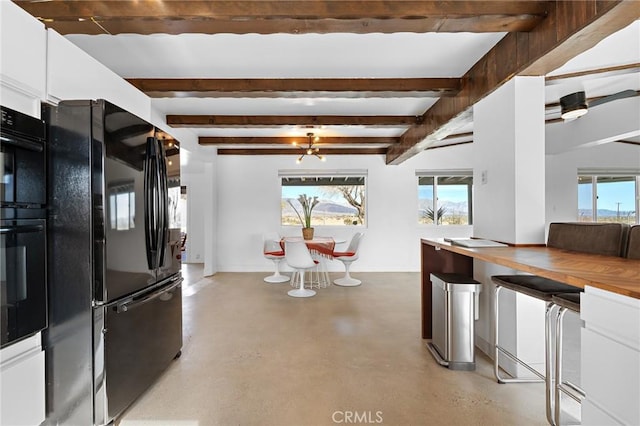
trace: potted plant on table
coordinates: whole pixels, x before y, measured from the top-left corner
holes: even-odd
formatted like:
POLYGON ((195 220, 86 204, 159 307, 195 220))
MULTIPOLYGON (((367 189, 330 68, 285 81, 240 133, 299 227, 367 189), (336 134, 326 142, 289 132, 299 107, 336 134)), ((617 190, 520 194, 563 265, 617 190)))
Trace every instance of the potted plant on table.
POLYGON ((288 200, 289 203, 294 210, 298 216, 300 220, 303 227, 302 232, 304 240, 309 240, 313 239, 314 230, 311 226, 311 218, 313 210, 319 202, 317 196, 310 197, 305 194, 301 194, 298 198, 298 202, 300 203, 302 210, 302 216, 290 200, 288 200))

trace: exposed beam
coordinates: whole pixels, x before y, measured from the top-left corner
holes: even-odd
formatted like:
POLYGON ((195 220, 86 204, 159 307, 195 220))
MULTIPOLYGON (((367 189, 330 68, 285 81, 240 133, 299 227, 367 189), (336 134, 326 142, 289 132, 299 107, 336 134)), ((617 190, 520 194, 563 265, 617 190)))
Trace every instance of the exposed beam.
MULTIPOLYGON (((297 156, 301 155, 301 151, 294 148, 275 148, 253 149, 221 148, 217 150, 217 155, 293 155, 297 156)), ((388 148, 324 148, 320 150, 319 154, 324 155, 381 155, 386 154, 388 148)))
MULTIPOLYGON (((290 145, 294 142, 304 145, 307 141, 307 137, 301 136, 299 137, 199 137, 198 142, 201 145, 290 145)), ((319 141, 314 143, 314 146, 333 145, 358 144, 376 144, 388 146, 398 142, 399 138, 389 137, 320 137, 319 141)))
POLYGON ((640 3, 632 0, 616 0, 608 1, 587 0, 552 2, 548 17, 529 33, 509 33, 468 71, 463 77, 463 87, 459 94, 453 97, 439 99, 423 116, 422 123, 412 126, 402 136, 399 144, 390 147, 387 156, 387 164, 398 164, 420 152, 436 141, 454 132, 463 125, 471 114, 473 105, 518 74, 529 75, 544 75, 559 67, 571 58, 594 46, 598 41, 630 24, 640 16, 640 3))
POLYGON ((126 80, 151 97, 313 97, 337 97, 346 98, 381 97, 432 97, 453 96, 459 92, 461 85, 460 78, 354 78, 332 79, 191 79, 157 79, 133 78, 126 80))
POLYGON ((167 124, 173 127, 207 127, 260 126, 264 127, 273 126, 284 126, 289 125, 293 126, 338 125, 388 126, 403 126, 415 124, 419 118, 412 116, 280 116, 258 115, 254 116, 232 115, 166 115, 167 124))
POLYGON ((59 0, 43 2, 33 2, 29 0, 16 0, 18 4, 34 16, 41 18, 46 25, 62 34, 104 34, 134 33, 143 34, 164 33, 169 34, 192 33, 258 33, 262 34, 279 33, 328 33, 335 32, 358 33, 428 32, 484 32, 529 31, 543 19, 547 11, 548 1, 454 1, 450 2, 432 1, 353 1, 349 0, 295 1, 140 1, 87 1, 59 0))
POLYGON ((596 75, 600 78, 632 74, 640 72, 640 63, 633 63, 618 66, 598 68, 596 69, 585 70, 578 72, 568 73, 549 76, 545 77, 545 84, 547 85, 564 84, 572 79, 596 75))

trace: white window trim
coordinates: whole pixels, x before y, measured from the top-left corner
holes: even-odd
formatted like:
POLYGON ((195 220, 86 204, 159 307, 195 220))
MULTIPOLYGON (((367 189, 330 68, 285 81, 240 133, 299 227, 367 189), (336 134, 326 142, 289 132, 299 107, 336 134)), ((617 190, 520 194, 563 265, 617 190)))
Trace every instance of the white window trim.
MULTIPOLYGON (((597 177, 635 176, 635 223, 640 225, 640 169, 609 169, 603 168, 601 169, 595 168, 583 169, 578 169, 577 176, 591 176, 592 194, 592 201, 593 221, 597 222, 598 218, 597 211, 597 200, 598 196, 597 191, 597 177)), ((576 217, 579 218, 579 207, 576 212, 576 217)))
MULTIPOLYGON (((282 169, 278 171, 278 184, 280 187, 280 195, 282 198, 282 178, 291 177, 307 177, 311 178, 316 177, 328 177, 332 176, 339 177, 364 177, 365 187, 365 223, 360 225, 313 225, 317 229, 351 229, 355 228, 360 229, 368 229, 369 219, 369 200, 368 177, 368 169, 350 169, 346 170, 342 169, 339 170, 335 169, 307 169, 303 170, 293 169, 282 169)), ((288 229, 295 225, 282 225, 282 213, 280 210, 279 219, 279 227, 288 229)))
MULTIPOLYGON (((416 170, 415 174, 416 178, 416 204, 419 200, 419 177, 433 177, 435 178, 449 176, 469 176, 473 179, 474 174, 472 169, 452 169, 450 170, 416 170)), ((470 223, 463 225, 448 225, 436 224, 437 220, 430 224, 420 223, 419 221, 420 217, 418 213, 418 208, 416 208, 416 222, 419 227, 454 227, 458 228, 465 227, 473 227, 473 202, 474 196, 472 191, 472 198, 469 207, 471 210, 469 219, 470 223)), ((437 183, 434 187, 434 204, 437 200, 437 183)), ((435 206, 437 210, 437 202, 435 206)))

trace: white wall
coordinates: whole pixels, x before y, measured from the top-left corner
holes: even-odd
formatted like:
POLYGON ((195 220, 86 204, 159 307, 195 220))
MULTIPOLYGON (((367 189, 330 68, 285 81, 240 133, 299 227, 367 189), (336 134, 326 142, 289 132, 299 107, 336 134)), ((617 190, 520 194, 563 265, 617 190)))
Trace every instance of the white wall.
MULTIPOLYGON (((398 166, 386 166, 383 156, 329 156, 326 164, 313 159, 305 159, 301 169, 322 170, 367 170, 367 227, 316 227, 316 235, 334 236, 348 241, 355 232, 362 230, 365 234, 361 247, 360 259, 353 264, 353 271, 420 271, 420 238, 444 236, 471 236, 471 226, 453 227, 449 226, 417 225, 417 187, 416 170, 472 169, 472 144, 426 151, 398 166)), ((272 269, 272 263, 264 258, 262 252, 262 234, 269 231, 278 231, 285 235, 300 235, 300 227, 280 227, 280 211, 281 189, 277 171, 296 169, 295 158, 291 156, 219 156, 217 161, 218 197, 218 270, 223 271, 268 271, 272 269)), ((330 270, 343 270, 342 264, 336 261, 329 264, 330 270)))
POLYGON ((45 98, 46 72, 46 32, 43 24, 38 21, 14 3, 7 1, 0 1, 0 104, 35 117, 40 117, 40 101, 45 98))
POLYGON ((134 114, 145 120, 150 121, 151 115, 151 103, 150 98, 102 64, 87 54, 55 31, 48 29, 47 86, 47 99, 53 103, 63 100, 80 99, 105 99, 134 114))
POLYGON ((476 198, 474 213, 474 236, 518 244, 544 243, 544 170, 545 166, 544 77, 516 77, 499 88, 474 106, 474 144, 476 151, 474 162, 474 194, 476 198))

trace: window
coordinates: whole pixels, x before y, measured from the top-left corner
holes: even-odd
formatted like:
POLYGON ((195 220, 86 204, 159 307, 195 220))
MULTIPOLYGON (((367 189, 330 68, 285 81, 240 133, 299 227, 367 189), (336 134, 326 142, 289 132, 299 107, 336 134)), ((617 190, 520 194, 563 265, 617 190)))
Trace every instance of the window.
POLYGON ((466 172, 451 172, 440 174, 431 174, 424 172, 417 173, 418 183, 418 220, 419 224, 452 225, 472 225, 472 200, 473 180, 472 171, 466 172))
POLYGON ((366 224, 366 172, 353 173, 316 173, 300 175, 300 172, 290 173, 281 170, 280 174, 281 184, 281 225, 301 226, 300 221, 296 213, 295 209, 302 215, 301 206, 297 199, 301 194, 310 197, 318 197, 318 203, 313 210, 311 224, 313 226, 360 226, 366 224))
POLYGON ((613 222, 631 224, 640 223, 639 216, 639 202, 640 174, 607 172, 602 172, 602 174, 580 173, 578 177, 578 220, 586 222, 613 222))
POLYGON ((135 228, 135 194, 133 181, 129 181, 111 184, 108 189, 109 197, 109 206, 110 212, 109 216, 110 222, 110 228, 116 230, 127 230, 135 228))

